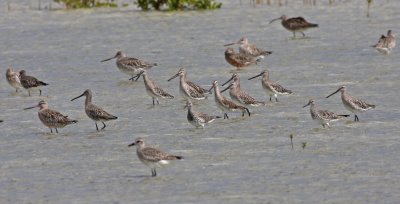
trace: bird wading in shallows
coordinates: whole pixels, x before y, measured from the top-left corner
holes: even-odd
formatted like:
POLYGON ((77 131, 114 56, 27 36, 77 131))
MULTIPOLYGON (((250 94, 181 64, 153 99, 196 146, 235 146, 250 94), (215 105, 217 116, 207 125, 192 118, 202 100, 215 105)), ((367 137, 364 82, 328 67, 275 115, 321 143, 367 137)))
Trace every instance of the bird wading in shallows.
POLYGON ((99 130, 97 123, 98 121, 102 122, 103 126, 101 129, 103 130, 106 126, 104 122, 111 120, 114 120, 119 118, 115 116, 110 114, 103 109, 99 107, 92 103, 92 93, 90 89, 86 89, 81 95, 76 97, 70 100, 73 101, 83 96, 86 96, 85 103, 85 111, 86 115, 94 121, 95 121, 96 129, 98 132, 99 130))
POLYGON ((57 134, 58 132, 58 128, 62 128, 68 125, 79 122, 76 120, 72 120, 58 112, 59 111, 52 110, 48 108, 48 104, 46 101, 42 100, 37 105, 23 109, 25 110, 34 108, 39 107, 38 116, 41 122, 51 130, 51 134, 53 127, 56 131, 57 134))
POLYGON ((137 138, 134 142, 128 145, 128 147, 135 146, 136 146, 136 152, 139 159, 142 163, 151 168, 152 176, 153 177, 157 176, 156 168, 158 167, 162 167, 170 163, 170 161, 175 160, 180 160, 184 158, 181 156, 172 155, 164 152, 158 149, 151 147, 146 147, 144 139, 140 138, 137 138))

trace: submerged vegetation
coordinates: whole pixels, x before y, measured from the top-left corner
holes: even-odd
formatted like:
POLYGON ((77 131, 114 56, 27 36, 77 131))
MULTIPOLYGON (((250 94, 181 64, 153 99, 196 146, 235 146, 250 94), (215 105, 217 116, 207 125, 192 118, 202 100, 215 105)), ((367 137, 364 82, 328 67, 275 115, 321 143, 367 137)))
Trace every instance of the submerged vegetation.
POLYGON ((151 7, 156 10, 160 10, 165 7, 169 10, 171 11, 180 10, 206 10, 217 9, 221 8, 222 4, 223 3, 216 2, 213 0, 136 0, 135 4, 137 4, 137 6, 143 10, 149 10, 152 8, 151 7))
POLYGON ((55 2, 64 4, 67 9, 87 8, 98 7, 116 7, 118 6, 114 3, 106 2, 98 0, 54 0, 55 2))
MULTIPOLYGON (((208 10, 221 8, 222 4, 213 0, 133 0, 133 3, 137 5, 141 9, 145 11, 153 9, 158 10, 164 10, 166 9, 171 11, 182 10, 208 10)), ((114 0, 54 0, 54 2, 60 3, 64 5, 68 9, 88 8, 99 7, 118 7, 114 0)))

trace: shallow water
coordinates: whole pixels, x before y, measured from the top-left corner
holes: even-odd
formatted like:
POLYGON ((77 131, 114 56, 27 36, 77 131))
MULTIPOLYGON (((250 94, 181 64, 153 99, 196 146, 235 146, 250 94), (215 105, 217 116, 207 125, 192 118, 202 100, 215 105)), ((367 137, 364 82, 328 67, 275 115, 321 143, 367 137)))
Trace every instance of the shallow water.
MULTIPOLYGON (((282 7, 261 5, 254 8, 245 1, 226 1, 222 10, 208 12, 142 13, 133 8, 66 11, 41 11, 28 9, 23 5, 9 12, 0 12, 0 47, 1 81, 0 94, 2 138, 0 142, 0 203, 250 203, 396 203, 400 200, 399 137, 399 50, 395 49, 391 55, 381 55, 370 47, 389 29, 399 33, 400 5, 395 1, 376 2, 371 9, 371 18, 366 18, 366 5, 355 1, 342 1, 330 6, 325 2, 313 7, 297 3, 282 7), (189 79, 210 88, 212 80, 218 80, 222 83, 229 79, 234 69, 225 62, 222 45, 238 39, 244 35, 260 47, 275 52, 259 64, 240 72, 242 88, 259 100, 268 100, 258 80, 247 81, 248 77, 256 75, 268 65, 273 80, 294 91, 295 95, 279 97, 280 103, 268 103, 267 107, 249 108, 253 116, 242 118, 239 113, 229 113, 230 120, 218 120, 203 129, 194 129, 186 120, 186 111, 178 90, 179 80, 165 81, 177 72, 179 66, 187 67, 189 79), (328 99, 323 98, 344 84, 351 93, 378 107, 361 115, 359 124, 352 122, 353 118, 331 124, 332 129, 323 129, 311 120, 308 108, 300 108, 314 97, 319 107, 340 113, 347 113, 338 94, 328 99), (128 55, 158 63, 149 73, 150 77, 174 96, 174 100, 161 100, 159 106, 153 107, 151 99, 145 92, 143 80, 133 83, 128 81, 128 76, 118 71, 114 61, 99 63, 103 59, 113 56, 117 50, 124 50, 128 55), (152 179, 150 170, 137 159, 135 149, 126 146, 138 137, 144 137, 149 144, 186 158, 163 169, 158 169, 158 177, 152 179), (57 110, 80 122, 59 130, 60 134, 50 134, 37 118, 37 110, 21 110, 37 103, 40 99, 46 99, 52 109, 57 110), (43 88, 42 98, 36 92, 29 98, 26 91, 15 94, 5 80, 5 70, 9 66, 24 70, 51 85, 43 88), (115 121, 108 122, 105 131, 96 132, 94 123, 84 114, 84 99, 69 101, 89 88, 93 91, 93 102, 120 118, 115 121), (301 15, 321 27, 306 32, 308 39, 292 40, 292 35, 278 23, 268 25, 268 21, 283 14, 294 16, 301 15), (294 134, 294 150, 291 149, 289 134, 294 134)), ((208 100, 197 102, 196 109, 209 113, 219 113, 212 95, 208 100)))

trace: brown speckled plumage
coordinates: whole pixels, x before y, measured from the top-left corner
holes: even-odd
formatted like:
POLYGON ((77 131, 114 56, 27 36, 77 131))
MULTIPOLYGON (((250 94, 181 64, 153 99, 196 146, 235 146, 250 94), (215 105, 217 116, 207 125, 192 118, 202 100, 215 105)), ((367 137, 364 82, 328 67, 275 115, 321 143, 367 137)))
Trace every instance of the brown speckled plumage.
POLYGON ((92 103, 92 93, 90 89, 88 89, 84 91, 84 93, 79 96, 72 99, 70 100, 72 101, 83 96, 86 96, 85 103, 85 112, 89 118, 90 118, 95 121, 96 128, 97 132, 99 130, 97 124, 98 120, 99 121, 103 123, 103 127, 102 128, 103 130, 106 126, 104 122, 106 121, 113 120, 117 119, 118 117, 115 116, 110 114, 101 108, 97 106, 92 103))

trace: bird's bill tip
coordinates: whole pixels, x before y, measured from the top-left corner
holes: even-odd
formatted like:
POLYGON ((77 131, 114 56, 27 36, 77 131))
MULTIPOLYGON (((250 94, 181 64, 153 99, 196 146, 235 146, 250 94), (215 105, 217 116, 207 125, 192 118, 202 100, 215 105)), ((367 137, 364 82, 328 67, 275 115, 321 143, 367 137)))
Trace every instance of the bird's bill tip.
POLYGON ((22 109, 25 110, 32 109, 38 107, 38 105, 30 107, 29 107, 22 109))
POLYGON ((134 142, 128 145, 128 147, 130 147, 136 145, 136 143, 134 142))
POLYGON ((262 73, 255 76, 248 78, 248 80, 251 80, 258 77, 262 75, 262 74, 262 73))
POLYGON ((232 43, 229 43, 222 46, 230 46, 236 44, 236 42, 232 43))
POLYGON ((269 24, 273 23, 275 21, 282 19, 282 17, 281 17, 274 19, 269 22, 269 24))
POLYGON ((304 108, 310 105, 310 103, 308 103, 301 108, 304 108))
POLYGON ((221 91, 221 93, 222 93, 229 89, 232 85, 233 84, 230 85, 221 91))
POLYGON ((340 91, 341 89, 340 87, 339 89, 327 96, 325 97, 328 98, 333 95, 340 91))
POLYGON ((109 61, 110 60, 116 58, 115 56, 107 59, 102 60, 101 62, 109 61))
POLYGON ((178 72, 177 74, 176 74, 167 80, 168 81, 170 81, 180 75, 179 74, 178 72))
POLYGON ((74 101, 74 100, 79 98, 83 96, 84 94, 81 95, 76 97, 70 100, 73 101, 74 101))

